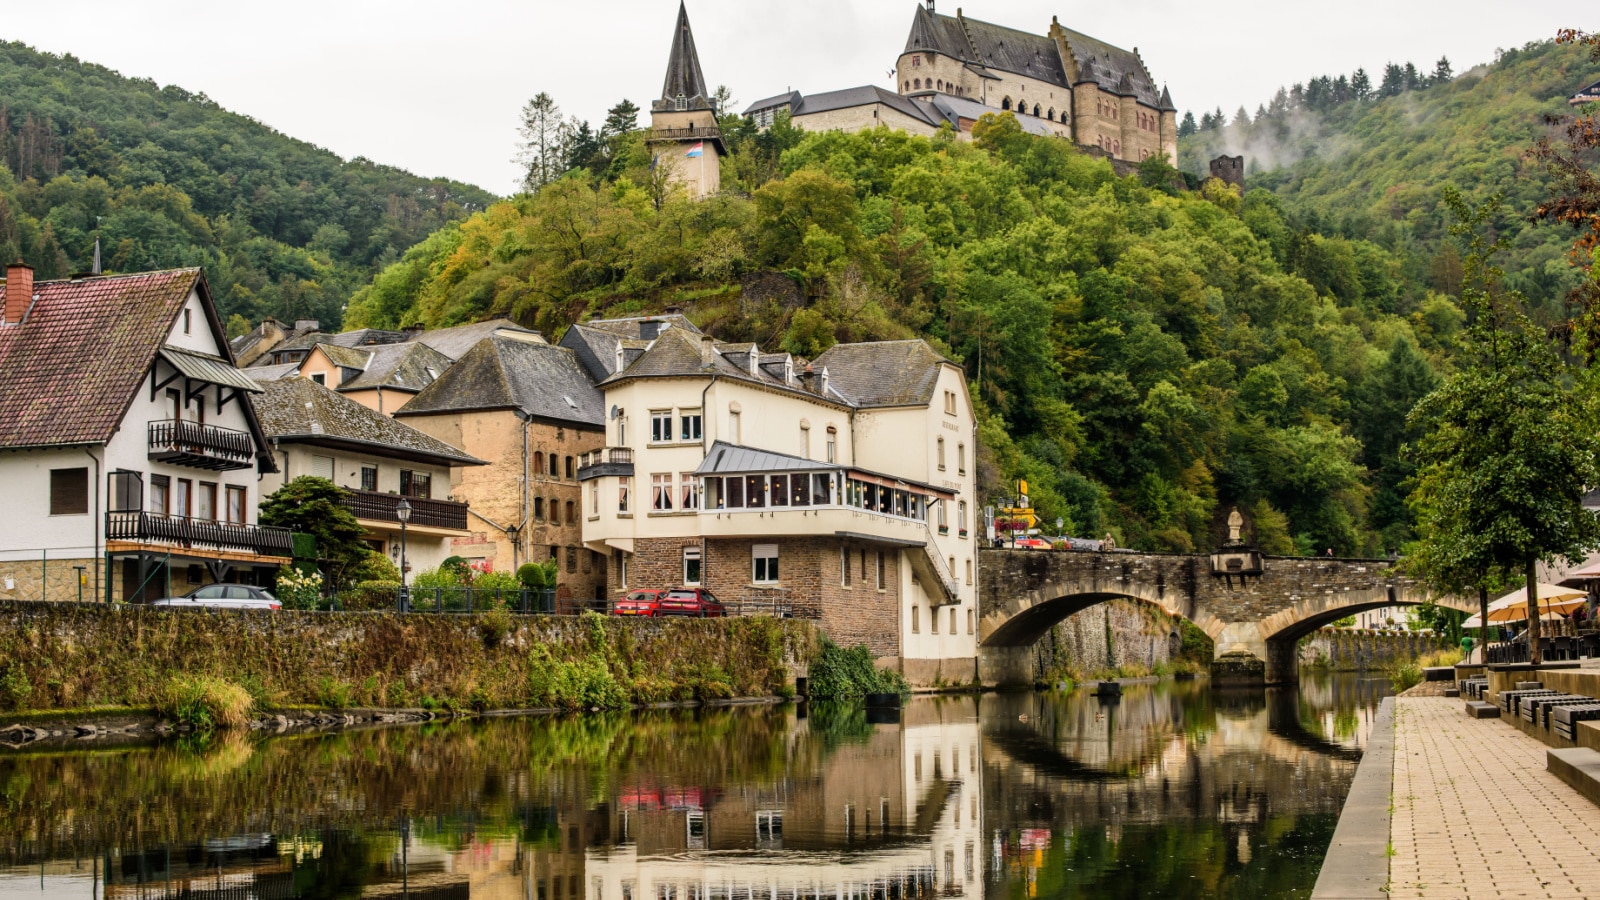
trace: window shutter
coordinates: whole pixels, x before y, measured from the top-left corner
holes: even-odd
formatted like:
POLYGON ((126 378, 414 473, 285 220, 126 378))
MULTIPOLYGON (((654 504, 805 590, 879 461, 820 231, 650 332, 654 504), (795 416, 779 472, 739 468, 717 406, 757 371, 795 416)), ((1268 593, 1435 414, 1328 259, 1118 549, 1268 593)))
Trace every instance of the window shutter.
POLYGON ((332 481, 334 478, 334 459, 330 457, 314 456, 313 459, 312 472, 313 476, 326 479, 332 481))
POLYGON ((65 469, 54 469, 50 471, 51 484, 50 515, 82 515, 88 513, 88 467, 65 469))

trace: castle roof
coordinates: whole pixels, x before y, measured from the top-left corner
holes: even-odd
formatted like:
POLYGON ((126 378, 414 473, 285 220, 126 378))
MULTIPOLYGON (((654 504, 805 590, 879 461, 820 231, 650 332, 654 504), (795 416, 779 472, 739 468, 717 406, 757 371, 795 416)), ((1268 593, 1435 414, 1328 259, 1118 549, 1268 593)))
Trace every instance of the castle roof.
POLYGON ((396 417, 491 410, 513 409, 534 418, 592 428, 604 425, 603 398, 575 354, 567 348, 551 345, 533 335, 499 331, 481 341, 396 413, 396 417))
POLYGON ((866 85, 840 90, 804 96, 797 105, 791 106, 790 113, 793 117, 876 104, 883 104, 912 118, 936 127, 940 121, 923 104, 895 92, 871 85, 866 85))
MULTIPOLYGON (((925 104, 935 117, 935 122, 946 121, 954 128, 961 130, 961 120, 975 121, 986 114, 996 114, 996 109, 971 99, 942 93, 937 93, 917 102, 925 104)), ((1022 130, 1026 133, 1042 136, 1052 136, 1056 133, 1051 129, 1056 123, 1029 115, 1016 115, 1016 119, 1022 130)), ((1065 117, 1066 108, 1060 110, 1065 117)))
POLYGON ((687 99, 687 108, 693 110, 707 110, 712 108, 709 98, 710 94, 700 64, 685 6, 681 1, 661 98, 652 105, 656 109, 674 109, 676 98, 681 96, 687 99))

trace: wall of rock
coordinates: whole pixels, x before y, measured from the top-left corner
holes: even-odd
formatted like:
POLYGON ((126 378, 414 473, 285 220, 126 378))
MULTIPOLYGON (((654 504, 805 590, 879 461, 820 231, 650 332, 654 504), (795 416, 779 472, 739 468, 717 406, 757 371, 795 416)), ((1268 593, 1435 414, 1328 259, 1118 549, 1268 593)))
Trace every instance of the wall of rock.
POLYGON ((1338 671, 1357 671, 1382 669, 1396 662, 1410 660, 1422 655, 1449 648, 1449 642, 1439 637, 1408 632, 1377 632, 1336 629, 1323 629, 1302 640, 1298 647, 1299 663, 1302 667, 1312 667, 1338 671))
POLYGON ((1150 605, 1128 600, 1112 600, 1071 615, 1055 626, 1034 645, 1035 668, 1048 682, 1064 675, 1079 679, 1098 673, 1109 673, 1119 669, 1128 674, 1144 674, 1158 666, 1171 663, 1181 652, 1181 623, 1150 605))

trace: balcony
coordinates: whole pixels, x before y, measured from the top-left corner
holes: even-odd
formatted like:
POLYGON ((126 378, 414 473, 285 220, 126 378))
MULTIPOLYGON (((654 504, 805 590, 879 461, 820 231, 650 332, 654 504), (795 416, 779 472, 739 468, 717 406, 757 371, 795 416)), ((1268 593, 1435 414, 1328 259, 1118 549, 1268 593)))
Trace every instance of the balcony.
POLYGON ((155 514, 146 512, 108 512, 106 526, 106 540, 169 545, 180 548, 207 548, 219 551, 251 552, 262 556, 293 557, 292 535, 288 529, 155 514))
POLYGON ((209 470, 233 470, 249 468, 256 464, 256 450, 252 436, 247 432, 182 420, 161 420, 148 423, 148 455, 150 460, 209 470))
POLYGON ((719 126, 688 126, 679 128, 654 128, 649 131, 649 139, 661 141, 712 140, 721 142, 722 138, 719 126))
POLYGON ((596 450, 581 455, 577 477, 580 482, 608 476, 632 476, 634 472, 634 458, 632 449, 619 447, 596 450))
MULTIPOLYGON (((466 531, 468 504, 460 502, 404 497, 411 508, 409 526, 466 531)), ((396 511, 402 495, 351 489, 346 489, 342 505, 353 513, 357 519, 363 520, 399 523, 396 511)))

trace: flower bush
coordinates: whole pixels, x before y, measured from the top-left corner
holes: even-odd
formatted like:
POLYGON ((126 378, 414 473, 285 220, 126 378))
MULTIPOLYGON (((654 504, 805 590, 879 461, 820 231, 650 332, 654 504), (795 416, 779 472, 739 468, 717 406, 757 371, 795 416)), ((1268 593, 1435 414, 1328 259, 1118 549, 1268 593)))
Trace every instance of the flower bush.
POLYGON ((303 573, 293 568, 288 568, 279 573, 274 594, 287 609, 310 610, 317 608, 322 592, 323 578, 320 572, 303 573))

